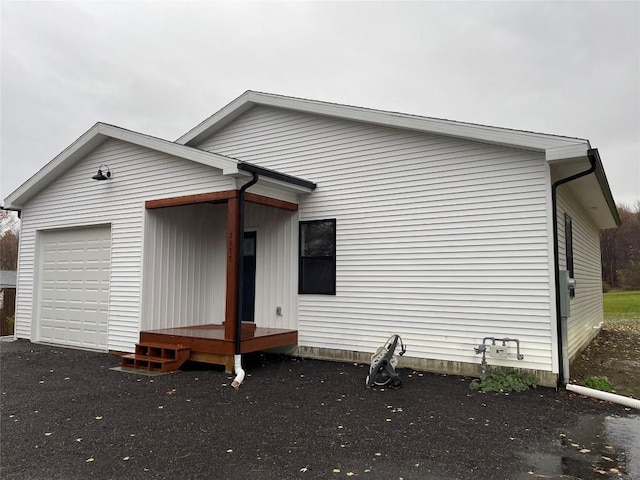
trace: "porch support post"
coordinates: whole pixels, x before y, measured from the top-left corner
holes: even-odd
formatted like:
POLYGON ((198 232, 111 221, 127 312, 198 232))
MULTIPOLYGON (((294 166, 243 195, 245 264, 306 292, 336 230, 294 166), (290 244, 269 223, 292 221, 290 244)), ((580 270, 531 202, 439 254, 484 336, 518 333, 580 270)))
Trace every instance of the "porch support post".
POLYGON ((238 294, 237 296, 239 266, 238 268, 240 227, 239 222, 239 198, 236 196, 227 200, 227 224, 226 249, 227 253, 226 264, 226 300, 225 323, 225 340, 235 340, 236 336, 238 304, 237 304, 238 294))

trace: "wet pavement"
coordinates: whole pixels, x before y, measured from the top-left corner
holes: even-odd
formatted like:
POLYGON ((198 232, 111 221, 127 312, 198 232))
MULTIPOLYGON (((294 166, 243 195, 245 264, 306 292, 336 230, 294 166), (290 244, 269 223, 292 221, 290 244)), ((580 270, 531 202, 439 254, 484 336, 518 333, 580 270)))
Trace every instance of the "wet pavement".
POLYGON ((583 479, 615 477, 619 478, 640 479, 640 415, 628 417, 600 416, 584 416, 573 426, 559 433, 556 441, 543 447, 534 448, 521 454, 523 466, 529 470, 519 475, 518 479, 545 478, 576 478, 583 479))

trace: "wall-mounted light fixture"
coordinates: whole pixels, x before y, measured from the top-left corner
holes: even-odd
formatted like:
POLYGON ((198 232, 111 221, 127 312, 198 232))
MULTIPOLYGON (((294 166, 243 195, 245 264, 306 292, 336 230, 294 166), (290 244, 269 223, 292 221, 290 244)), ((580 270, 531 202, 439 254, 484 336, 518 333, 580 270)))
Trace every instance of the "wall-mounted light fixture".
POLYGON ((99 168, 97 174, 92 177, 92 179, 100 181, 110 179, 111 175, 110 169, 109 168, 106 164, 102 164, 99 168))

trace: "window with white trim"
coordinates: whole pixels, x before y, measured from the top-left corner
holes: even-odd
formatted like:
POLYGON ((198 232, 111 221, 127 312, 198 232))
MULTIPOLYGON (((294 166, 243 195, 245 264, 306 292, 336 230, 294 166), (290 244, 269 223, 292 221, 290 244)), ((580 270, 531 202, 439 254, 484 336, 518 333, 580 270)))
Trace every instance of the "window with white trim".
MULTIPOLYGON (((566 269, 569 273, 570 278, 575 278, 574 273, 574 261, 573 244, 572 221, 571 217, 565 213, 564 217, 565 225, 565 245, 566 265, 566 269)), ((570 297, 573 298, 575 297, 575 287, 570 287, 570 297)))

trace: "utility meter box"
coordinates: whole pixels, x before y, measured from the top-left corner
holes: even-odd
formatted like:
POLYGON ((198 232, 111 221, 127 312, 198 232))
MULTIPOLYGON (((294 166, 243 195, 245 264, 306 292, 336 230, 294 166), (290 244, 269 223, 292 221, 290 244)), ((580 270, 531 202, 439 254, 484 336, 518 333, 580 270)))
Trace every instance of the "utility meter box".
POLYGON ((569 271, 564 270, 560 270, 559 273, 560 310, 562 318, 567 318, 570 316, 570 295, 571 289, 575 288, 575 279, 569 277, 569 271))
POLYGON ((492 357, 499 358, 507 358, 508 356, 508 349, 506 346, 502 345, 491 345, 489 348, 489 352, 492 357))

